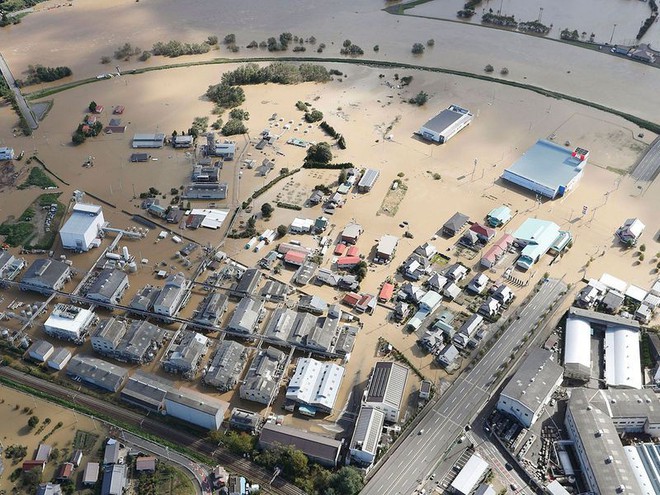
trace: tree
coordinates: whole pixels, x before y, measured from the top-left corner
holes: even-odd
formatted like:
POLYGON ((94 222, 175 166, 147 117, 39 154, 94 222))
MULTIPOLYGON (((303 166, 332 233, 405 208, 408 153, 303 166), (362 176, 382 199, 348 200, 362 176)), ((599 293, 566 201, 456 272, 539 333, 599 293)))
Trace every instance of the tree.
POLYGON ((500 74, 503 75, 508 75, 509 73, 509 69, 505 67, 501 69, 500 74))
POLYGON ((429 97, 427 93, 423 91, 421 91, 414 97, 409 99, 409 103, 414 104, 418 106, 422 106, 427 102, 429 97))
POLYGON ((236 43, 236 38, 235 34, 232 33, 225 36, 223 42, 226 45, 231 45, 236 43))
POLYGON ((424 45, 420 43, 414 43, 412 47, 412 53, 416 55, 423 54, 423 53, 425 49, 424 45))
POLYGON ((235 108, 231 110, 229 114, 231 119, 235 119, 243 121, 245 121, 249 120, 249 112, 245 110, 239 108, 235 108))
POLYGON ((278 237, 282 237, 285 236, 288 231, 288 228, 284 225, 279 225, 277 228, 277 233, 278 237))
POLYGON ((330 163, 333 158, 329 143, 323 142, 319 143, 308 148, 306 156, 305 161, 312 162, 324 163, 325 164, 330 163))
POLYGON ((263 203, 261 207, 261 212, 263 217, 266 218, 270 218, 274 210, 274 209, 270 203, 263 203))
POLYGON ((379 52, 379 45, 374 45, 373 50, 375 52, 379 52))
POLYGON ((209 86, 206 96, 220 107, 229 109, 240 106, 245 100, 245 94, 242 88, 238 86, 235 86, 225 83, 209 86))
POLYGON ((317 109, 313 109, 311 112, 307 112, 304 117, 307 122, 310 123, 321 121, 323 118, 323 113, 317 109))
POLYGON ((435 43, 434 39, 430 39, 426 41, 428 42, 426 43, 428 47, 433 47, 435 43))
POLYGON ((222 134, 226 136, 230 136, 240 134, 245 134, 248 130, 246 126, 244 125, 243 121, 236 119, 230 119, 224 125, 221 130, 222 134))
POLYGON ((32 429, 38 425, 40 421, 38 417, 36 416, 31 416, 28 421, 28 426, 31 430, 32 429))
POLYGON ((646 250, 646 246, 645 244, 641 244, 639 248, 641 252, 645 252, 646 250))
POLYGON ((343 184, 347 179, 347 174, 345 169, 341 169, 339 173, 338 182, 339 184, 343 184))
POLYGON ((334 492, 325 491, 328 493, 334 493, 344 495, 357 495, 362 489, 364 485, 362 477, 358 470, 347 465, 331 475, 328 481, 328 488, 334 492))
POLYGON ((347 48, 351 46, 352 44, 351 40, 347 39, 343 42, 342 46, 345 48, 347 48))
POLYGON ((211 45, 211 46, 219 44, 218 43, 218 36, 212 35, 207 37, 207 44, 211 45))
POLYGON ((75 145, 79 145, 85 142, 86 138, 84 134, 81 132, 77 131, 73 133, 72 138, 72 143, 75 145))
POLYGON ((356 277, 358 282, 361 282, 366 276, 368 272, 368 266, 366 262, 364 261, 360 261, 351 271, 356 277))
POLYGON ((251 453, 255 447, 255 437, 252 436, 246 433, 242 433, 231 431, 225 434, 217 430, 210 432, 209 437, 212 441, 224 444, 225 447, 233 453, 241 455, 251 453))
POLYGON ((489 64, 485 66, 484 70, 488 73, 492 73, 494 71, 494 67, 490 64, 489 64))
POLYGON ((97 108, 97 104, 95 101, 91 101, 88 107, 89 111, 93 113, 95 112, 97 108))

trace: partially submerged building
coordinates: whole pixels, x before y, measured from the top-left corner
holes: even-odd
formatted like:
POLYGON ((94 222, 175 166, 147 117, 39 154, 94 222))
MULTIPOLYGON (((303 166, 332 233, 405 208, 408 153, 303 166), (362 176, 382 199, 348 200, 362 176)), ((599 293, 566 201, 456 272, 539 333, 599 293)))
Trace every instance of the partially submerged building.
POLYGON ((176 316, 181 307, 186 303, 189 296, 190 281, 188 281, 182 273, 169 275, 164 285, 155 299, 153 305, 153 311, 160 316, 165 321, 171 321, 172 317, 176 316))
POLYGON ((207 368, 206 372, 203 379, 206 384, 218 389, 222 393, 234 389, 238 383, 242 372, 246 364, 248 353, 248 349, 239 343, 227 340, 223 340, 219 344, 215 353, 207 368))
POLYGON ((264 404, 269 405, 276 394, 280 378, 287 360, 287 355, 273 347, 269 347, 261 350, 254 359, 240 388, 240 395, 241 399, 248 400, 264 404))
POLYGON ((168 391, 165 397, 165 407, 167 415, 206 429, 213 430, 218 430, 223 422, 225 414, 229 407, 227 402, 205 395, 186 388, 182 388, 175 391, 168 391))
POLYGON ((351 461, 361 466, 369 467, 375 462, 377 455, 384 424, 385 416, 383 412, 370 406, 361 406, 349 446, 351 461))
POLYGON ((117 392, 127 378, 127 373, 126 369, 112 364, 106 361, 92 357, 77 355, 70 360, 66 370, 67 375, 76 381, 81 381, 88 385, 110 392, 117 392))
POLYGON ((49 336, 78 343, 85 335, 89 327, 96 318, 93 312, 87 309, 69 304, 61 303, 57 303, 44 325, 44 332, 49 336))
POLYGON ((624 222, 622 226, 617 229, 616 235, 622 243, 628 246, 634 246, 643 233, 645 226, 638 218, 629 218, 624 222))
POLYGON ((379 410, 385 414, 385 420, 389 422, 397 422, 403 401, 404 394, 407 380, 408 372, 407 368, 397 363, 388 361, 376 362, 372 372, 364 401, 364 404, 379 410))
POLYGON ((112 317, 101 322, 92 335, 91 342, 95 352, 119 361, 139 364, 143 364, 153 360, 157 351, 161 346, 164 338, 163 331, 156 326, 143 320, 134 320, 112 317))
POLYGON ((535 193, 551 199, 563 196, 571 190, 576 187, 583 174, 589 155, 589 151, 578 147, 573 151, 552 142, 541 139, 524 153, 516 162, 504 171, 502 178, 535 193))
POLYGON ((255 299, 251 297, 244 297, 236 307, 235 311, 228 324, 226 330, 235 333, 247 336, 254 334, 261 317, 264 305, 262 299, 255 299))
POLYGON ((210 340, 202 334, 187 330, 182 330, 177 333, 161 363, 166 372, 182 374, 185 378, 192 379, 197 373, 201 361, 207 352, 210 345, 210 340))
POLYGON ((567 246, 572 237, 570 233, 566 231, 561 231, 558 225, 553 222, 533 218, 529 218, 512 234, 514 238, 514 244, 521 249, 521 255, 517 262, 517 266, 523 269, 527 270, 551 249, 560 252, 567 246))
POLYGON ((454 105, 450 106, 428 121, 420 128, 419 135, 424 139, 442 144, 446 142, 460 131, 471 123, 473 116, 467 109, 454 105))
POLYGON ((70 280, 72 275, 70 266, 65 263, 51 259, 36 259, 26 271, 20 283, 20 290, 32 291, 47 295, 59 290, 70 280))
POLYGON ((327 467, 336 467, 340 456, 342 445, 340 441, 294 428, 282 425, 277 425, 273 423, 266 423, 262 428, 259 439, 259 447, 263 449, 268 449, 277 446, 291 445, 295 448, 302 451, 311 461, 327 467))
POLYGON ((77 252, 86 252, 91 248, 100 245, 100 237, 102 234, 102 228, 106 225, 101 206, 92 204, 76 203, 73 207, 71 215, 59 231, 60 238, 64 249, 73 250, 77 252))
POLYGON ((331 413, 334 406, 344 373, 344 368, 331 362, 322 362, 309 358, 299 358, 296 370, 287 387, 286 398, 306 407, 307 414, 312 415, 317 411, 325 413, 331 413))
POLYGON ((126 273, 118 269, 105 268, 96 275, 94 280, 85 292, 85 296, 98 304, 110 306, 118 304, 126 291, 129 287, 129 279, 126 273))

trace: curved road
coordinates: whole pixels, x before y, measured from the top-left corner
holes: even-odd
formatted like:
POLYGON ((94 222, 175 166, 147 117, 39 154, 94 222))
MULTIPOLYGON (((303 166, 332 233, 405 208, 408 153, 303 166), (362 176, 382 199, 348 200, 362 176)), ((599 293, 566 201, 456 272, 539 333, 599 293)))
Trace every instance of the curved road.
POLYGON ((477 413, 490 398, 497 380, 496 375, 500 366, 506 362, 508 356, 519 347, 523 338, 536 323, 542 323, 545 314, 551 304, 556 301, 567 287, 562 281, 548 279, 540 288, 538 292, 519 312, 519 317, 509 326, 481 360, 468 372, 462 374, 444 395, 431 407, 423 411, 417 425, 399 444, 388 451, 389 456, 385 457, 372 473, 371 478, 361 493, 365 495, 409 495, 422 485, 424 481, 477 413))
POLYGON ((0 375, 14 382, 30 387, 53 397, 70 402, 74 402, 101 415, 133 426, 146 432, 187 448, 208 457, 227 467, 230 472, 234 472, 260 484, 262 492, 277 495, 305 495, 302 490, 280 478, 276 478, 272 485, 269 484, 273 474, 241 457, 219 448, 214 444, 182 429, 176 429, 169 425, 118 405, 91 396, 79 391, 70 390, 59 385, 19 371, 9 367, 0 367, 0 375))

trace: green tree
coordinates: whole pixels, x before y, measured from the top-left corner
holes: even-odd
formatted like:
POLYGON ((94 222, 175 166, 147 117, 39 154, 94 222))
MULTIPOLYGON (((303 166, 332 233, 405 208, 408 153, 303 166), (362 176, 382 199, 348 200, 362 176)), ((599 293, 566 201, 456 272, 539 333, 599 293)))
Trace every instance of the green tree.
POLYGON ((72 143, 76 145, 79 145, 85 142, 86 138, 84 134, 81 132, 77 131, 73 133, 72 138, 72 143))
POLYGON ((646 246, 645 244, 641 244, 639 248, 641 252, 645 252, 646 250, 646 246))
POLYGON ((235 108, 230 111, 229 116, 230 114, 230 118, 245 121, 249 120, 249 112, 243 109, 237 108, 235 108))
POLYGON ((419 106, 423 106, 428 100, 429 97, 427 93, 423 91, 421 91, 414 97, 409 99, 409 103, 419 106))
POLYGON ((236 119, 230 119, 223 126, 221 131, 223 135, 228 136, 247 133, 248 129, 244 124, 243 121, 236 119))
POLYGON ((267 203, 262 204, 261 208, 261 212, 264 218, 270 218, 274 210, 274 209, 270 203, 265 202, 267 203))
POLYGON ((240 106, 245 100, 245 94, 242 88, 238 86, 233 86, 226 83, 209 86, 206 96, 220 107, 229 109, 240 106))
POLYGON ((95 101, 91 101, 88 107, 89 111, 93 113, 95 112, 97 108, 97 104, 95 101))
POLYGON ((254 450, 256 438, 246 433, 231 431, 226 434, 223 434, 219 431, 212 431, 209 436, 212 441, 216 441, 223 444, 227 449, 236 454, 242 455, 250 453, 254 450))
POLYGON ((339 173, 338 182, 339 184, 343 184, 347 179, 347 173, 345 169, 341 169, 339 173))
POLYGON ((285 236, 288 231, 288 227, 287 229, 286 225, 280 225, 277 227, 277 231, 278 237, 282 237, 285 236))
POLYGON ((305 113, 305 120, 309 123, 317 122, 322 120, 323 118, 323 113, 316 109, 314 109, 310 112, 305 113))
POLYGON ((212 35, 208 37, 206 43, 212 46, 218 44, 218 36, 212 35))
POLYGON ((356 266, 352 268, 351 272, 356 276, 358 282, 361 282, 366 276, 368 272, 368 266, 366 262, 364 261, 360 261, 356 266))
POLYGON ((333 158, 329 143, 324 142, 319 143, 308 148, 306 156, 305 161, 313 162, 326 163, 330 163, 333 158))
POLYGON ((364 485, 362 477, 358 470, 350 466, 346 466, 331 475, 328 481, 328 490, 326 490, 325 494, 350 495, 357 495, 362 489, 364 485))
POLYGON ((28 427, 31 429, 35 428, 39 423, 40 421, 38 417, 36 416, 31 416, 28 421, 28 427))
POLYGON ((231 45, 236 43, 236 38, 235 34, 231 33, 233 34, 229 34, 224 37, 223 42, 226 45, 231 45))

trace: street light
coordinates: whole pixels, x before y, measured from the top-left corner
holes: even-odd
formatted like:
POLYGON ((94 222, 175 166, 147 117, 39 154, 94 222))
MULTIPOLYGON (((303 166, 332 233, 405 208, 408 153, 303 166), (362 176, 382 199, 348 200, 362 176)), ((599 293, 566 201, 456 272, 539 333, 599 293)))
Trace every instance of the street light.
POLYGON ((543 7, 540 7, 539 17, 538 22, 541 23, 543 10, 544 10, 543 7))
POLYGON ((613 28, 609 42, 609 44, 612 44, 612 42, 616 27, 617 27, 617 24, 615 22, 613 25, 613 28))

